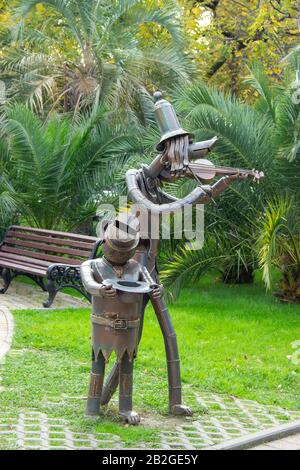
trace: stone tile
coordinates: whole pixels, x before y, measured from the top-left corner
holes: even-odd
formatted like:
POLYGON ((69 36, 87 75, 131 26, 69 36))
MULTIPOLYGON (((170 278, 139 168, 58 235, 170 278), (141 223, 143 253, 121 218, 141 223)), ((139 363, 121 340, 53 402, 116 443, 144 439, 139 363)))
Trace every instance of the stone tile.
MULTIPOLYGON (((188 399, 188 404, 197 409, 197 404, 201 404, 201 408, 206 410, 205 414, 197 412, 189 422, 184 422, 184 419, 169 430, 165 430, 161 431, 161 443, 164 449, 199 449, 208 448, 214 445, 223 443, 229 440, 243 436, 248 436, 258 431, 276 427, 278 425, 300 418, 300 413, 291 412, 282 408, 273 406, 262 405, 254 401, 241 399, 224 395, 219 395, 206 392, 200 393, 195 391, 194 398, 191 393, 188 399)), ((163 427, 163 418, 160 425, 163 427)), ((184 391, 183 395, 187 396, 184 391)))
POLYGON ((249 449, 250 450, 260 450, 258 451, 263 450, 275 450, 273 449, 269 446, 265 444, 261 444, 263 445, 260 445, 256 447, 249 449))
POLYGON ((286 438, 286 442, 287 441, 291 443, 298 445, 299 449, 300 447, 300 434, 296 434, 298 435, 289 436, 286 438))
POLYGON ((300 450, 300 445, 289 441, 287 438, 284 438, 282 439, 268 443, 268 446, 272 448, 274 450, 300 450))
POLYGON ((268 442, 252 448, 249 450, 300 450, 300 434, 289 436, 288 436, 284 438, 273 441, 268 442))
POLYGON ((13 318, 10 312, 7 308, 1 308, 0 306, 0 361, 4 359, 5 354, 9 351, 12 339, 14 325, 13 320, 13 318))
POLYGON ((0 427, 0 440, 4 436, 9 436, 12 447, 21 450, 28 450, 32 449, 41 450, 66 449, 75 450, 122 449, 124 445, 119 437, 111 433, 90 433, 75 432, 71 430, 70 425, 65 419, 55 418, 49 418, 46 414, 35 411, 25 411, 16 416, 10 414, 0 413, 0 422, 6 422, 10 424, 0 427))

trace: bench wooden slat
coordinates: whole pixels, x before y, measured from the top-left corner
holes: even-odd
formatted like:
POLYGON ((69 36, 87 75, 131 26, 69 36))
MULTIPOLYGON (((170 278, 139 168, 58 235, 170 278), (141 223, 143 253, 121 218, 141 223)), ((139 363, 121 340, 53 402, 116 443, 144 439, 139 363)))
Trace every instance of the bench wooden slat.
POLYGON ((80 292, 89 300, 91 300, 89 295, 80 281, 79 267, 83 261, 95 255, 95 250, 99 245, 97 238, 79 234, 52 230, 40 229, 18 225, 12 225, 7 231, 3 241, 0 245, 0 273, 3 280, 3 286, 0 291, 0 294, 5 294, 12 280, 20 274, 31 277, 43 290, 47 290, 48 294, 48 299, 42 303, 44 307, 50 307, 58 291, 64 287, 72 287, 80 292), (42 279, 46 277, 48 278, 47 284, 42 279), (58 268, 57 265, 63 265, 58 268))
POLYGON ((46 267, 47 268, 52 263, 51 261, 41 260, 29 257, 22 256, 6 252, 0 251, 0 266, 1 264, 1 260, 6 259, 10 260, 19 261, 18 260, 28 264, 32 264, 38 266, 46 267))
POLYGON ((19 275, 26 275, 30 277, 44 290, 48 291, 48 299, 42 303, 44 307, 50 307, 58 291, 64 287, 72 287, 76 289, 90 301, 90 296, 85 290, 80 280, 79 267, 82 262, 94 255, 94 250, 99 244, 96 237, 91 237, 84 235, 20 226, 11 226, 6 233, 3 241, 0 245, 0 271, 3 282, 3 286, 0 291, 1 295, 6 292, 12 280, 19 275), (49 278, 47 283, 42 282, 44 277, 49 278), (56 264, 63 265, 58 269, 56 264))
POLYGON ((60 237, 64 238, 68 238, 74 240, 92 242, 90 243, 94 243, 98 240, 96 239, 98 238, 85 235, 71 233, 69 232, 63 232, 44 229, 39 229, 30 227, 20 226, 10 226, 10 230, 23 231, 29 232, 32 233, 38 233, 48 235, 51 233, 51 235, 60 237))
POLYGON ((2 266, 7 268, 16 270, 33 274, 44 277, 46 274, 47 270, 41 268, 39 269, 33 266, 21 264, 19 264, 13 261, 3 260, 2 260, 1 264, 2 266))
POLYGON ((5 244, 14 245, 31 248, 45 252, 50 252, 60 254, 67 254, 80 257, 87 258, 91 255, 91 250, 79 250, 68 248, 52 246, 43 243, 33 242, 27 241, 9 237, 5 237, 5 244))
POLYGON ((53 263, 61 263, 66 264, 77 265, 81 264, 82 261, 80 260, 56 256, 45 253, 40 253, 32 251, 19 249, 19 248, 10 247, 10 246, 3 245, 1 248, 1 251, 18 254, 27 257, 32 257, 38 259, 49 261, 53 263))
POLYGON ((74 247, 82 248, 91 251, 94 245, 94 242, 83 242, 55 237, 49 236, 52 233, 48 233, 48 236, 38 235, 31 233, 22 232, 9 230, 6 235, 4 242, 6 241, 6 237, 10 237, 38 241, 46 243, 50 243, 56 245, 60 245, 74 247))

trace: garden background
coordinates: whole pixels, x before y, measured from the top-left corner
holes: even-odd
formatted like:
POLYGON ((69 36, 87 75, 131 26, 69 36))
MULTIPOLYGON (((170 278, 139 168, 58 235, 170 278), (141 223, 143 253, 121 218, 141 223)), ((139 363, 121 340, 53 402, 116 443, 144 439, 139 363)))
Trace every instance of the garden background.
MULTIPOLYGON (((119 196, 126 195, 125 170, 152 161, 160 134, 155 123, 152 93, 158 89, 172 102, 183 126, 199 140, 220 137, 209 158, 217 164, 265 171, 266 178, 259 186, 252 181, 234 184, 213 203, 205 207, 205 242, 202 250, 189 250, 186 240, 164 240, 161 246, 159 263, 179 341, 184 383, 205 391, 223 393, 299 411, 299 365, 294 345, 300 340, 299 302, 300 298, 300 47, 300 5, 297 1, 238 0, 188 1, 138 0, 88 1, 64 0, 12 0, 0 2, 0 228, 2 237, 10 224, 17 224, 94 235, 99 218, 97 207, 103 203, 118 204, 119 196)), ((22 383, 17 392, 0 393, 3 409, 21 409, 29 403, 39 410, 46 388, 48 394, 66 388, 68 394, 84 393, 87 382, 89 355, 89 322, 88 308, 78 311, 15 311, 16 331, 14 349, 25 351, 19 361, 8 355, 3 383, 5 388, 22 383), (67 368, 72 361, 82 361, 82 368, 67 368), (48 375, 42 378, 43 356, 46 360, 48 375), (32 380, 24 382, 24 370, 32 380), (60 359, 62 364, 57 372, 55 365, 60 359), (63 374, 67 383, 59 383, 63 374)), ((149 308, 137 368, 138 406, 149 412, 157 407, 162 414, 166 411, 165 370, 162 340, 152 312, 149 308), (155 385, 143 394, 142 380, 145 375, 153 378, 155 385)), ((95 425, 100 429, 113 430, 131 443, 139 440, 154 441, 152 427, 126 432, 108 413, 104 422, 95 425)), ((175 196, 185 196, 197 184, 193 181, 179 180, 166 188, 175 196)), ((68 416, 83 415, 83 410, 71 406, 62 412, 68 416)), ((78 418, 83 429, 90 426, 78 418)))

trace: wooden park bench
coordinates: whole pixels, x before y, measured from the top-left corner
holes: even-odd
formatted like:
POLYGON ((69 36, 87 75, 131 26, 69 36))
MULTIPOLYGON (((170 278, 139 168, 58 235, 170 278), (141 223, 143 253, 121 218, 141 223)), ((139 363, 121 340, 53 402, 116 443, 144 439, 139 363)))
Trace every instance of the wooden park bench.
POLYGON ((19 226, 11 226, 7 231, 4 239, 0 246, 0 273, 4 281, 4 285, 0 292, 2 295, 6 292, 13 278, 19 275, 26 275, 37 283, 43 290, 48 292, 48 299, 43 303, 44 307, 50 307, 58 291, 63 288, 68 287, 74 288, 90 300, 81 282, 80 271, 80 266, 83 261, 95 258, 100 242, 97 238, 78 234, 19 226))

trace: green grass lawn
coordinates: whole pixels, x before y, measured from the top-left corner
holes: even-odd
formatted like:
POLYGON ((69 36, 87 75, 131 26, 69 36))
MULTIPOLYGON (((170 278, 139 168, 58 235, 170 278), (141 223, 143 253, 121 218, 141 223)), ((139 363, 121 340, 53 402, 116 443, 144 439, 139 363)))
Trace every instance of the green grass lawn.
MULTIPOLYGON (((261 282, 247 286, 225 286, 209 277, 203 280, 195 291, 185 290, 175 304, 169 307, 177 333, 181 360, 183 382, 201 390, 219 392, 256 400, 262 403, 279 405, 291 409, 300 410, 300 366, 293 365, 288 356, 294 352, 290 343, 300 339, 300 306, 282 305, 272 295, 266 295, 261 282)), ((0 395, 0 409, 15 412, 21 409, 40 409, 55 416, 63 416, 69 419, 80 429, 114 433, 120 435, 123 440, 131 444, 141 439, 145 442, 155 442, 156 432, 150 428, 126 428, 116 417, 116 404, 103 412, 101 420, 92 422, 83 418, 85 402, 75 398, 86 395, 90 362, 90 330, 89 309, 56 311, 22 311, 14 312, 16 327, 12 353, 8 356, 1 373, 4 390, 0 395), (58 398, 62 405, 54 406, 48 403, 58 398), (64 396, 73 396, 75 400, 68 400, 64 396)), ((157 322, 151 307, 146 312, 144 333, 135 367, 135 405, 143 414, 167 414, 167 384, 163 342, 157 322)))

